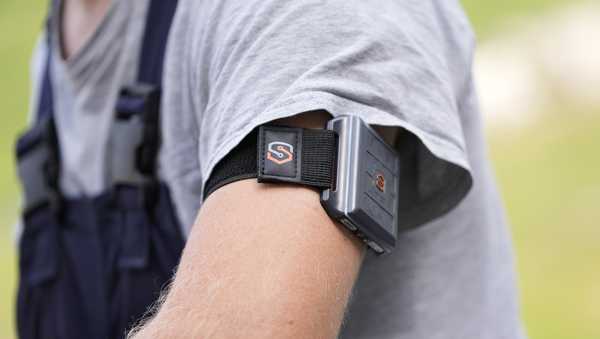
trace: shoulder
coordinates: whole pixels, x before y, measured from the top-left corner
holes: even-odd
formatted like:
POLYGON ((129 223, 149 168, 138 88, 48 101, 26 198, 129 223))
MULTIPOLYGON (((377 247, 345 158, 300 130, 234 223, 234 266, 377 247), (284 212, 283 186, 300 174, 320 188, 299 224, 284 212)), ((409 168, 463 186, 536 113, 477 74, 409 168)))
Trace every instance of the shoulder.
POLYGON ((263 37, 270 41, 285 42, 284 37, 305 38, 309 35, 323 41, 355 41, 359 37, 369 40, 377 40, 390 44, 398 43, 418 45, 417 48, 431 48, 441 51, 451 49, 464 51, 466 57, 473 48, 474 35, 470 25, 460 4, 455 0, 433 1, 405 1, 383 0, 368 1, 354 0, 211 0, 207 1, 181 0, 173 29, 173 39, 178 41, 178 45, 194 49, 199 53, 203 52, 201 46, 212 46, 215 53, 245 39, 263 37), (286 34, 292 32, 293 36, 286 34))

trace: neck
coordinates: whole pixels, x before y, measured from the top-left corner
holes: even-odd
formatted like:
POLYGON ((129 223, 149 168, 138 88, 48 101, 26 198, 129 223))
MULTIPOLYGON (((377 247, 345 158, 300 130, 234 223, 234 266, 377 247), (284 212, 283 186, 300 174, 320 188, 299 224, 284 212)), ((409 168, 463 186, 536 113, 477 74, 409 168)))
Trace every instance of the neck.
POLYGON ((60 28, 63 58, 67 59, 78 52, 82 48, 86 42, 93 34, 101 23, 109 8, 112 0, 63 0, 60 28))

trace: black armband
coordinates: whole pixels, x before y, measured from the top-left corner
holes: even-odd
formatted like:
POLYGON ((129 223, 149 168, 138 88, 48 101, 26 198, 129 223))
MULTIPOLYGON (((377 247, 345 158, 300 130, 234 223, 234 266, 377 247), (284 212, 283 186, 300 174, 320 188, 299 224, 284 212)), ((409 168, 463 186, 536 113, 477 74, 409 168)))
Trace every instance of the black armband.
POLYGON ((221 186, 239 180, 250 178, 257 178, 258 182, 289 183, 310 186, 321 190, 321 203, 327 213, 364 241, 373 250, 379 254, 391 251, 396 243, 398 227, 399 156, 374 130, 358 117, 344 116, 330 120, 326 129, 308 129, 269 125, 261 126, 247 137, 223 160, 215 168, 205 187, 205 198, 221 186))

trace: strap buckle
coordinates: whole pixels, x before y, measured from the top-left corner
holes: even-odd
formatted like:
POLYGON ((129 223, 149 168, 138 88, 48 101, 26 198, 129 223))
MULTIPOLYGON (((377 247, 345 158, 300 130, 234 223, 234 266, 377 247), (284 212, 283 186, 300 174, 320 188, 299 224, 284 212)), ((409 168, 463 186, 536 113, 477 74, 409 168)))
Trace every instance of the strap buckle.
POLYGON ((140 83, 122 89, 117 102, 114 124, 111 133, 111 146, 110 171, 111 180, 113 184, 131 184, 135 185, 144 184, 154 180, 158 152, 160 145, 159 115, 160 103, 160 89, 156 86, 150 84, 140 83))
POLYGON ((56 212, 60 209, 62 199, 59 188, 59 180, 60 164, 58 143, 53 119, 49 118, 45 118, 38 121, 30 130, 26 132, 18 139, 16 148, 18 172, 23 188, 25 204, 24 214, 27 215, 41 207, 48 206, 56 212))

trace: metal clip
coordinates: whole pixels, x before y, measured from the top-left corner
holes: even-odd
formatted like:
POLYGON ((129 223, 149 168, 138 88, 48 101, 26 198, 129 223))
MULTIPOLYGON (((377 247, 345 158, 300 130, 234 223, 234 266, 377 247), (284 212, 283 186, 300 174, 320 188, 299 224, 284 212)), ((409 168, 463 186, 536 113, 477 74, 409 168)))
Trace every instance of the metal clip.
POLYGON ((25 201, 25 215, 42 206, 49 206, 55 210, 59 210, 61 199, 62 201, 58 186, 60 166, 58 143, 53 119, 48 118, 38 121, 35 126, 25 133, 18 139, 16 147, 18 169, 18 173, 22 183, 25 201))
POLYGON ((110 175, 113 185, 124 184, 136 185, 145 184, 154 179, 158 151, 160 143, 159 126, 160 90, 155 86, 144 84, 138 84, 124 88, 121 92, 117 104, 114 124, 111 134, 111 142, 110 175))

